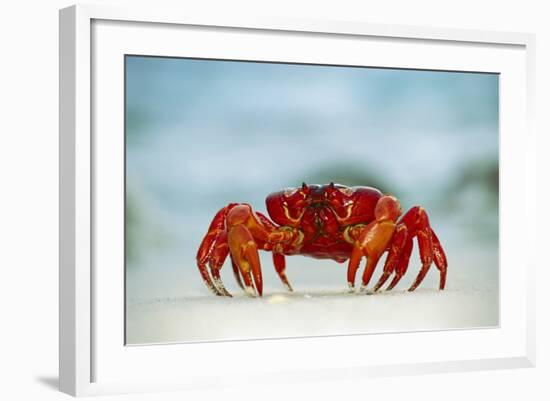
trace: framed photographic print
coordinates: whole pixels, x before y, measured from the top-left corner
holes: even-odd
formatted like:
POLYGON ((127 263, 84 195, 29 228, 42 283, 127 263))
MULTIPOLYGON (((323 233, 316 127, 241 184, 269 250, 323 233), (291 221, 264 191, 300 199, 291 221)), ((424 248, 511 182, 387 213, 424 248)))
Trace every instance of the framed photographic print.
POLYGON ((534 364, 533 285, 530 273, 534 263, 528 252, 534 231, 524 226, 535 213, 526 196, 535 187, 531 156, 535 141, 529 125, 532 106, 534 39, 532 35, 319 21, 263 20, 245 21, 138 9, 75 6, 60 11, 60 180, 61 184, 60 331, 60 390, 75 395, 149 390, 206 388, 209 384, 228 385, 243 374, 265 383, 346 377, 528 366, 534 364), (259 354, 270 364, 251 367, 250 359, 259 354), (232 360, 231 366, 210 364, 212 359, 232 360))

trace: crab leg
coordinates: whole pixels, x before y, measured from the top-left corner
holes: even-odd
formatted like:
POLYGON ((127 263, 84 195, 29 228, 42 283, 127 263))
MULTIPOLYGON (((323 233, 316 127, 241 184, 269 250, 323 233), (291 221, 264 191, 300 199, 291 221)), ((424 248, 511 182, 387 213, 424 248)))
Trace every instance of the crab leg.
MULTIPOLYGON (((285 272, 286 266, 284 254, 279 251, 273 250, 273 261, 275 268, 276 272, 288 291, 293 291, 285 272)), ((266 216, 259 212, 255 212, 259 219, 261 223, 271 231, 273 236, 276 231, 278 227, 273 224, 266 216)))
POLYGON ((408 237, 406 240, 399 260, 395 268, 395 275, 390 284, 386 289, 388 291, 393 289, 399 282, 404 275, 406 273, 410 258, 412 252, 413 244, 412 238, 408 237))
POLYGON ((407 230, 405 224, 399 224, 396 229, 392 241, 384 267, 383 273, 380 277, 374 288, 375 292, 379 290, 384 284, 390 276, 395 270, 404 247, 406 242, 407 236, 407 230))
POLYGON ((217 238, 209 259, 208 264, 212 278, 212 282, 216 289, 223 295, 227 296, 231 296, 223 284, 220 277, 220 271, 229 253, 229 249, 227 241, 227 234, 224 230, 217 238))
POLYGON ((417 239, 422 266, 415 280, 409 289, 409 291, 414 291, 423 280, 425 277, 433 261, 432 246, 431 231, 427 214, 422 208, 418 208, 417 215, 416 224, 418 227, 416 235, 417 235, 417 239))
POLYGON ((281 280, 287 289, 287 290, 292 292, 294 290, 293 289, 289 282, 285 272, 286 265, 285 262, 285 258, 283 254, 279 253, 273 252, 273 261, 275 268, 275 269, 281 280))
POLYGON ((433 229, 431 229, 432 239, 433 252, 433 256, 434 262, 437 268, 440 272, 440 276, 439 289, 442 290, 445 288, 447 271, 447 262, 445 253, 438 238, 433 229))
POLYGON ((197 265, 202 278, 208 288, 216 295, 223 295, 221 291, 215 286, 206 266, 213 252, 219 236, 225 231, 225 221, 227 214, 236 204, 232 203, 223 208, 217 212, 210 225, 206 234, 199 247, 196 258, 197 260, 197 265))
POLYGON ((433 261, 440 272, 440 280, 439 289, 444 289, 446 280, 447 263, 445 254, 439 240, 430 226, 428 216, 422 207, 417 206, 410 209, 401 219, 399 224, 404 224, 408 230, 408 237, 398 263, 395 270, 395 275, 387 290, 391 290, 400 280, 406 272, 413 246, 413 237, 417 238, 422 266, 409 291, 413 291, 421 284, 428 272, 433 261))

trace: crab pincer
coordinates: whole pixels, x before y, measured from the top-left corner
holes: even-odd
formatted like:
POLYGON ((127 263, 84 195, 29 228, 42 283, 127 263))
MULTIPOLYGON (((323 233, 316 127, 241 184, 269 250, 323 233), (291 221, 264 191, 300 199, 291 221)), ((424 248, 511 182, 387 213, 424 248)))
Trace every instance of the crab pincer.
POLYGON ((365 290, 373 274, 375 268, 380 258, 387 248, 393 236, 396 226, 396 221, 400 213, 400 205, 396 198, 392 196, 383 196, 377 202, 374 213, 375 219, 361 230, 355 242, 350 258, 348 266, 348 284, 350 291, 354 291, 355 287, 355 277, 361 260, 363 256, 367 256, 367 263, 362 278, 361 291, 365 290))
POLYGON ((238 285, 250 296, 263 295, 263 282, 258 249, 273 251, 273 261, 276 271, 287 290, 293 291, 285 272, 285 259, 283 254, 285 247, 294 241, 301 238, 295 229, 287 228, 281 229, 269 221, 264 215, 253 211, 249 204, 229 204, 216 214, 202 243, 197 254, 197 264, 203 280, 208 288, 215 294, 221 296, 231 296, 221 280, 220 271, 227 257, 230 256, 233 272, 238 285))
POLYGON ((228 237, 228 242, 232 257, 240 272, 244 281, 245 291, 250 295, 255 295, 256 293, 261 296, 263 291, 263 283, 257 246, 249 230, 242 223, 229 228, 228 237), (252 283, 254 281, 254 287, 252 283))

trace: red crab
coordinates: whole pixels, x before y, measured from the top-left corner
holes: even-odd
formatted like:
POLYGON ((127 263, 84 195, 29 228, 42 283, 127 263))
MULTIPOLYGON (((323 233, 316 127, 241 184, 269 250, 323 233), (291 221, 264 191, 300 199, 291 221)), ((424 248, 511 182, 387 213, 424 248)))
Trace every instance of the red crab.
POLYGON ((393 273, 393 279, 386 290, 392 290, 406 272, 413 246, 413 238, 417 238, 422 266, 409 291, 414 291, 424 278, 433 261, 440 272, 439 289, 444 290, 446 280, 447 264, 445 253, 436 235, 430 226, 426 211, 420 206, 413 207, 398 220, 402 210, 397 199, 374 188, 362 186, 350 187, 332 183, 325 185, 304 185, 299 188, 292 188, 270 194, 266 200, 267 211, 273 222, 260 212, 253 211, 250 205, 243 203, 232 203, 219 210, 215 216, 198 250, 197 262, 200 273, 208 288, 217 295, 231 296, 220 279, 220 269, 229 254, 237 283, 250 295, 261 294, 263 288, 258 249, 272 252, 275 269, 287 289, 293 291, 285 273, 285 255, 303 255, 320 259, 331 259, 341 263, 348 260, 347 279, 350 291, 354 291, 356 273, 363 255, 368 259, 362 278, 361 291, 365 290, 383 253, 388 251, 382 275, 373 288, 377 292, 393 273))

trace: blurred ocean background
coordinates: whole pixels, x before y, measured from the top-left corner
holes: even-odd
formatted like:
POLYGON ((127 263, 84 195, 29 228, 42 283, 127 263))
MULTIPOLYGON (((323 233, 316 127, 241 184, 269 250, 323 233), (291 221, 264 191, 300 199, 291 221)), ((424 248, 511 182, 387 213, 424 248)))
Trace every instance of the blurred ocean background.
MULTIPOLYGON (((126 56, 126 288, 129 325, 140 315, 131 342, 153 342, 165 339, 162 334, 141 336, 138 332, 152 322, 131 308, 156 302, 178 303, 196 297, 210 296, 195 266, 195 252, 214 214, 229 202, 246 202, 265 213, 264 199, 270 192, 307 183, 335 183, 373 186, 398 197, 404 210, 416 205, 424 206, 449 258, 448 291, 489 291, 493 296, 489 313, 493 325, 498 319, 498 156, 499 86, 498 75, 492 74, 406 70, 126 56)), ((346 264, 298 257, 287 257, 287 275, 297 291, 336 291, 346 289, 346 264)), ((269 255, 262 253, 265 293, 284 292, 275 273, 269 255)), ((416 249, 400 289, 406 288, 415 277, 420 265, 416 249)), ((222 279, 230 291, 240 294, 229 265, 222 270, 222 279)), ((419 289, 436 289, 438 276, 434 267, 419 289)), ((177 337, 185 341, 185 331, 177 337)), ((382 261, 372 282, 381 271, 382 261)), ((172 319, 164 310, 165 319, 172 319)))

